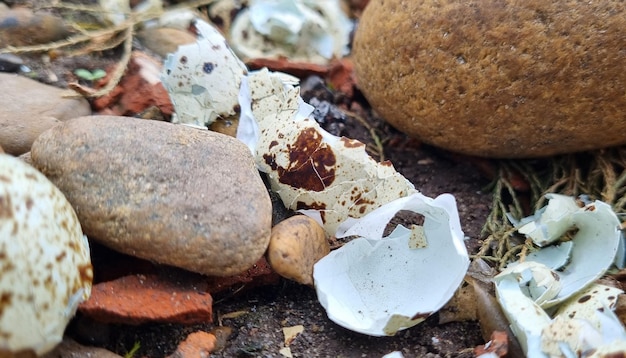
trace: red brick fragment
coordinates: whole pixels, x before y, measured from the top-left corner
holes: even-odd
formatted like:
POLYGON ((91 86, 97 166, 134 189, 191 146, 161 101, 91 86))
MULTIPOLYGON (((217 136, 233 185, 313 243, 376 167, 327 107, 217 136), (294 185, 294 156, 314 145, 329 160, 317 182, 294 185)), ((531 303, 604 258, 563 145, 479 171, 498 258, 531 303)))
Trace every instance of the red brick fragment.
POLYGON ((200 279, 199 275, 187 280, 176 277, 152 274, 146 275, 139 274, 126 276, 115 280, 101 283, 93 286, 91 298, 79 306, 79 312, 94 319, 106 323, 117 323, 138 325, 148 322, 161 322, 187 324, 203 323, 212 321, 212 297, 206 290, 206 285, 200 279))
MULTIPOLYGON (((125 73, 119 83, 108 95, 97 98, 93 101, 93 106, 94 110, 108 114, 113 114, 123 116, 133 116, 141 113, 151 107, 157 107, 164 116, 170 116, 173 112, 173 107, 167 91, 163 86, 160 79, 161 63, 148 55, 139 51, 134 51, 125 73)), ((113 70, 112 68, 107 71, 110 75, 98 82, 99 87, 103 87, 108 81, 113 70)))

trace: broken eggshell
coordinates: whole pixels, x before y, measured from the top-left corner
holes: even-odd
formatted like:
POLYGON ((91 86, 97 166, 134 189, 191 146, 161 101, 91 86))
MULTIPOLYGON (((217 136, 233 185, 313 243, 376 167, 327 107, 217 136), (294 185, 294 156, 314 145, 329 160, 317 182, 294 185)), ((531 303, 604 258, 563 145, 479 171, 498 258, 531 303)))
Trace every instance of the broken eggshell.
POLYGON ((586 357, 596 350, 616 350, 620 342, 626 341, 626 331, 613 311, 617 297, 622 291, 618 289, 598 284, 594 284, 562 304, 553 319, 524 292, 523 285, 519 285, 515 276, 506 272, 498 281, 496 285, 496 292, 500 303, 511 325, 512 330, 522 345, 526 356, 533 357, 586 357))
POLYGON ((557 240, 569 230, 573 227, 573 219, 572 214, 580 209, 576 201, 573 197, 551 193, 544 196, 549 200, 548 205, 540 209, 532 216, 521 220, 517 227, 519 232, 531 238, 536 245, 541 246, 547 245, 557 240))
MULTIPOLYGON (((514 263, 494 278, 498 300, 513 330, 528 356, 546 357, 551 356, 580 356, 581 352, 611 344, 614 338, 607 332, 623 332, 623 328, 610 310, 614 307, 618 291, 592 284, 603 275, 613 262, 620 243, 619 220, 609 205, 599 201, 590 202, 580 208, 574 198, 555 194, 545 196, 550 200, 547 207, 540 210, 534 216, 522 220, 519 231, 525 233, 538 245, 545 245, 556 242, 566 233, 576 229, 571 241, 544 247, 526 257, 526 262, 514 263), (544 310, 557 305, 558 309, 555 319, 551 319, 544 310)), ((618 333, 619 338, 625 336, 618 333)))
POLYGON ((239 112, 238 96, 241 80, 247 73, 247 68, 231 50, 226 41, 217 29, 202 20, 197 20, 193 23, 198 32, 199 39, 196 43, 180 46, 175 54, 169 54, 165 61, 162 76, 162 81, 169 94, 175 109, 174 123, 182 123, 205 128, 219 118, 227 118, 235 115, 239 112))
POLYGON ((384 204, 417 192, 412 183, 396 171, 390 162, 378 163, 366 153, 364 144, 358 141, 333 135, 325 131, 311 116, 313 107, 303 102, 299 94, 299 89, 284 81, 284 76, 264 69, 249 74, 242 82, 239 99, 241 111, 237 137, 249 146, 261 171, 268 173, 272 189, 280 196, 286 207, 303 213, 314 218, 322 225, 329 236, 334 235, 341 222, 361 217, 384 204))
MULTIPOLYGON (((617 288, 595 283, 584 290, 573 296, 557 309, 555 316, 584 322, 581 326, 581 334, 573 334, 566 338, 581 336, 579 340, 567 344, 575 351, 587 351, 602 346, 610 345, 618 341, 626 341, 626 332, 614 312, 618 297, 623 291, 617 288)), ((568 329, 562 324, 553 322, 548 330, 560 335, 568 329)), ((544 331, 543 350, 547 351, 546 347, 558 340, 549 338, 544 331)))
POLYGON ((78 305, 90 296, 93 275, 87 239, 83 234, 76 214, 64 195, 42 174, 19 159, 0 153, 0 356, 12 356, 11 353, 34 353, 40 355, 49 351, 61 341, 65 328, 75 312, 78 305))
POLYGON ((352 23, 343 12, 339 1, 333 0, 323 2, 307 0, 250 0, 248 8, 241 10, 233 20, 229 33, 229 39, 236 53, 244 59, 267 58, 288 58, 293 62, 303 62, 321 64, 326 64, 333 58, 340 58, 349 52, 348 46, 350 33, 353 27, 352 23))
MULTIPOLYGON (((562 267, 553 267, 553 274, 557 275, 561 286, 559 293, 553 298, 540 304, 544 308, 551 307, 567 299, 602 276, 614 261, 621 239, 620 222, 610 205, 600 201, 594 201, 582 207, 577 206, 573 198, 560 195, 553 194, 545 196, 550 199, 548 208, 537 221, 545 223, 552 220, 554 226, 561 227, 558 231, 562 234, 574 228, 578 230, 571 239, 572 245, 563 243, 558 246, 545 247, 547 249, 565 252, 569 250, 569 262, 562 267), (556 214, 561 206, 567 214, 563 215, 556 214), (572 203, 578 207, 573 211, 572 203), (556 199, 556 205, 551 204, 556 199), (550 219, 545 219, 548 214, 550 219)), ((529 257, 525 260, 541 263, 547 266, 554 264, 554 260, 547 255, 536 254, 529 257)), ((544 242, 544 235, 540 242, 544 242)))
POLYGON ((449 300, 462 282, 469 265, 469 258, 463 242, 464 235, 461 229, 455 201, 453 195, 445 194, 433 199, 418 193, 385 204, 349 225, 344 225, 337 233, 337 237, 359 236, 321 259, 314 267, 314 279, 318 298, 331 320, 348 329, 373 336, 389 336, 419 323, 438 310, 449 300), (400 210, 411 210, 424 216, 423 232, 427 247, 411 248, 411 230, 399 225, 388 237, 382 238, 384 229, 391 218, 400 210))

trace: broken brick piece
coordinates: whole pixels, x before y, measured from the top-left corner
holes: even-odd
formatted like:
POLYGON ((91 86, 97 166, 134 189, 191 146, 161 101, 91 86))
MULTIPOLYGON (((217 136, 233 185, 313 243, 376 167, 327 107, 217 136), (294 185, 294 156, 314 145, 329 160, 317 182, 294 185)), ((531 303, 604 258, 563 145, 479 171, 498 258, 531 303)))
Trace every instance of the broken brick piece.
POLYGON ((157 274, 145 275, 140 274, 122 277, 118 279, 98 284, 93 287, 90 299, 79 306, 79 311, 83 314, 104 323, 117 323, 138 325, 149 322, 161 322, 187 324, 192 324, 212 321, 212 296, 206 292, 206 285, 189 280, 179 280, 157 274))

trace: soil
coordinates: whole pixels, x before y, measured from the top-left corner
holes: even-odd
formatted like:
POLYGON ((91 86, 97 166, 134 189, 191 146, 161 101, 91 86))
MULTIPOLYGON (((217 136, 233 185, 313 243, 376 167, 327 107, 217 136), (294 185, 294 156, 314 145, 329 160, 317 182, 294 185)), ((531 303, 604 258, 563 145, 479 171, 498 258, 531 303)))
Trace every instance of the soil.
MULTIPOLYGON (((134 357, 164 357, 174 352, 177 345, 190 333, 198 330, 213 331, 227 337, 221 344, 221 349, 211 354, 216 357, 281 357, 278 351, 284 346, 283 326, 304 325, 304 331, 289 346, 294 357, 379 357, 393 351, 401 351, 405 357, 471 357, 473 347, 484 343, 478 322, 455 322, 439 325, 437 313, 415 327, 399 332, 396 336, 379 338, 366 336, 346 330, 329 320, 317 300, 314 289, 284 280, 277 285, 253 288, 236 293, 221 294, 214 297, 214 322, 200 325, 187 326, 168 324, 152 324, 137 326, 112 325, 108 326, 86 321, 78 317, 66 333, 84 344, 105 347, 121 355, 130 351, 137 342, 141 345, 134 357)), ((376 153, 376 139, 382 142, 384 159, 391 161, 397 170, 426 195, 434 197, 442 193, 452 193, 456 198, 463 229, 468 238, 466 245, 470 253, 475 253, 481 245, 481 230, 490 209, 491 195, 483 190, 490 183, 467 158, 428 146, 406 136, 388 125, 370 109, 364 97, 357 92, 351 99, 320 86, 320 78, 303 81, 303 97, 310 102, 320 103, 325 101, 333 105, 334 111, 320 119, 324 128, 333 133, 360 140, 365 143, 378 160, 381 153, 376 153), (376 136, 371 135, 372 127, 376 136)), ((120 51, 106 51, 85 56, 69 58, 58 58, 51 62, 43 62, 40 56, 23 56, 26 64, 32 68, 36 79, 63 87, 75 69, 102 67, 115 61, 120 51)), ((427 289, 415 287, 416 291, 427 289)))

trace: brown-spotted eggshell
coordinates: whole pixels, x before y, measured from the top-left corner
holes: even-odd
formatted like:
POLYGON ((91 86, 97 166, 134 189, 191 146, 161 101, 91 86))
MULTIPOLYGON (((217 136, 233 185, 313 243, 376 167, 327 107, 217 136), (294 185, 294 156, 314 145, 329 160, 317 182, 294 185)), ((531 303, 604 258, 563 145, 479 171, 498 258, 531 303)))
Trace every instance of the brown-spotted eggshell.
POLYGON ((42 354, 50 350, 61 341, 65 327, 74 314, 78 304, 90 296, 92 281, 92 268, 89 253, 89 247, 74 210, 61 192, 44 175, 15 157, 0 153, 0 353, 31 352, 42 354))

